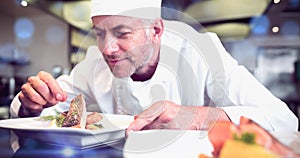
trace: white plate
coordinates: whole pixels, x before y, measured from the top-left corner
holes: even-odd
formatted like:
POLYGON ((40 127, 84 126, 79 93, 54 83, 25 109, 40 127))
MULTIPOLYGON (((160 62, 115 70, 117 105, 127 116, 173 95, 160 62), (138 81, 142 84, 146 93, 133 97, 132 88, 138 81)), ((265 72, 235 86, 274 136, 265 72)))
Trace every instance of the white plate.
POLYGON ((124 147, 123 152, 125 158, 138 158, 142 157, 145 158, 176 157, 193 158, 197 158, 200 154, 204 154, 208 156, 212 156, 213 146, 209 140, 207 131, 185 130, 146 130, 144 131, 130 132, 127 139, 124 147))
MULTIPOLYGON (((148 158, 182 157, 187 158, 197 158, 201 154, 212 156, 213 147, 208 137, 208 132, 206 131, 186 130, 188 131, 180 130, 146 130, 144 131, 130 132, 126 141, 123 152, 125 158, 141 158, 139 157, 148 158)), ((284 132, 272 132, 273 136, 296 152, 300 154, 300 132, 290 132, 286 131, 284 132)))
POLYGON ((74 128, 59 128, 47 127, 49 122, 42 121, 38 120, 38 117, 23 118, 0 120, 0 128, 11 129, 18 135, 25 138, 31 138, 47 143, 62 146, 66 146, 76 148, 88 148, 97 146, 106 145, 125 139, 125 130, 133 120, 132 116, 125 115, 103 114, 103 118, 100 122, 103 128, 96 130, 90 130, 74 128))

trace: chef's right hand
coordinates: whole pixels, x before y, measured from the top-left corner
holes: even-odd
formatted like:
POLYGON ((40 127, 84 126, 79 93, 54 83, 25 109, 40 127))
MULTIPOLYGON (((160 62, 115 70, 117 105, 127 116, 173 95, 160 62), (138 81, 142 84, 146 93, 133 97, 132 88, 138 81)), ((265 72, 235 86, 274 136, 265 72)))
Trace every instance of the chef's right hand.
POLYGON ((22 84, 21 90, 19 93, 19 99, 21 103, 21 106, 19 112, 19 117, 26 117, 37 116, 41 113, 44 108, 50 107, 55 105, 59 102, 64 102, 67 98, 67 94, 61 88, 58 83, 51 74, 48 73, 43 71, 40 71, 36 76, 32 76, 28 78, 27 82, 23 85, 22 84))

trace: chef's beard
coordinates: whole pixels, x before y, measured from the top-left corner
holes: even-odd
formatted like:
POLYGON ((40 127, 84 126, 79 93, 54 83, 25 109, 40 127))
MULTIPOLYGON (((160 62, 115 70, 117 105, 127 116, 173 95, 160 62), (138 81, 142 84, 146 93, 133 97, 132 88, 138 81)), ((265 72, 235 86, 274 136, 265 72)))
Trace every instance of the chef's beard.
POLYGON ((125 59, 121 61, 122 64, 119 63, 121 62, 116 63, 114 66, 110 66, 110 69, 114 76, 118 78, 125 78, 131 76, 134 72, 134 70, 135 66, 133 65, 135 60, 134 58, 133 60, 133 57, 128 56, 122 59, 125 59))
POLYGON ((126 55, 121 56, 117 56, 111 58, 122 59, 123 59, 122 61, 117 63, 113 66, 110 66, 110 69, 113 74, 116 78, 124 78, 129 77, 140 70, 144 68, 147 64, 152 56, 153 56, 154 50, 153 45, 152 47, 149 43, 147 47, 146 45, 144 50, 139 50, 141 51, 148 52, 143 54, 145 55, 139 56, 142 58, 136 58, 133 56, 127 54, 131 54, 129 53, 123 53, 126 55))

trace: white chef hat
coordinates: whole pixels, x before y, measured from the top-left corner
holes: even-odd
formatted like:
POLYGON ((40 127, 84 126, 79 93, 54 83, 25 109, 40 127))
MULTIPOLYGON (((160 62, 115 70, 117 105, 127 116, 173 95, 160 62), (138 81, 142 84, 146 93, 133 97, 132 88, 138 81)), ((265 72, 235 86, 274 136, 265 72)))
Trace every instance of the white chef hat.
POLYGON ((106 15, 117 15, 134 17, 148 19, 154 19, 158 17, 161 17, 161 0, 91 0, 91 17, 95 16, 106 15))

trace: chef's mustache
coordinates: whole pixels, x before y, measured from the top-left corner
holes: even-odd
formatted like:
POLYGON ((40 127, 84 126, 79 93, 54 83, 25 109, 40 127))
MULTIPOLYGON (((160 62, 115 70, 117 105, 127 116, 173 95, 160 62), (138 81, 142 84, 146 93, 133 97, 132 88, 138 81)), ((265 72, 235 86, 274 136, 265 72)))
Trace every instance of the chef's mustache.
POLYGON ((131 58, 127 55, 125 54, 119 55, 121 54, 112 54, 110 55, 104 55, 104 58, 107 60, 120 60, 128 58, 131 58))

